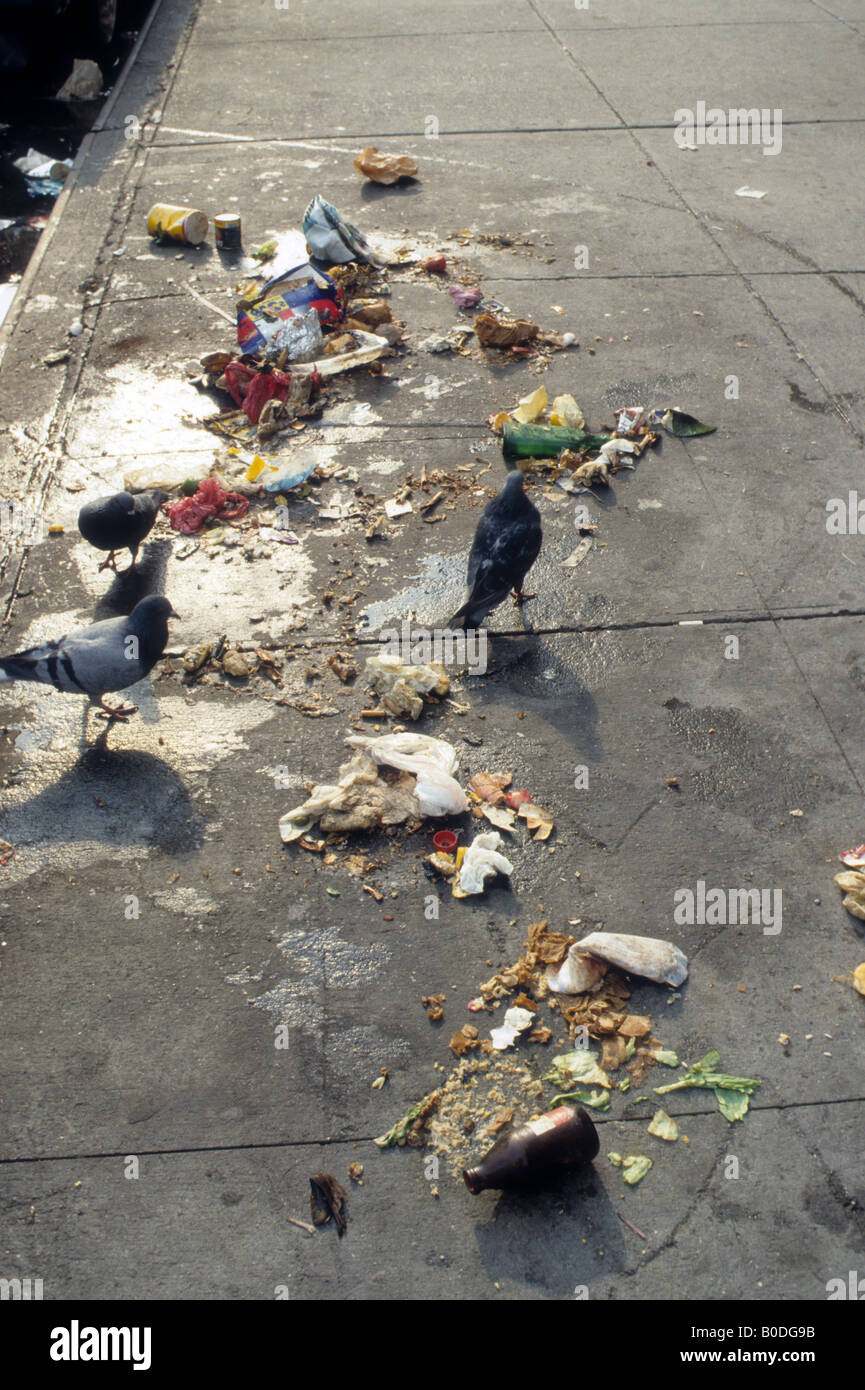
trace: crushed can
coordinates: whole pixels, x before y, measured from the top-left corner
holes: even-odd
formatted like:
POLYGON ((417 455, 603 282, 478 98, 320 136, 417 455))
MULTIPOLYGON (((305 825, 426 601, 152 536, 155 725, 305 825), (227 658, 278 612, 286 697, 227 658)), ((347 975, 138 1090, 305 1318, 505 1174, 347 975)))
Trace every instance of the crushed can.
POLYGON ((192 208, 166 204, 156 204, 150 210, 147 220, 147 228, 150 235, 157 240, 167 239, 194 246, 201 244, 205 239, 208 227, 208 218, 202 211, 192 208))
POLYGON ((233 251, 240 250, 242 246, 242 220, 239 214, 230 213, 214 215, 214 236, 217 249, 223 251, 233 251))

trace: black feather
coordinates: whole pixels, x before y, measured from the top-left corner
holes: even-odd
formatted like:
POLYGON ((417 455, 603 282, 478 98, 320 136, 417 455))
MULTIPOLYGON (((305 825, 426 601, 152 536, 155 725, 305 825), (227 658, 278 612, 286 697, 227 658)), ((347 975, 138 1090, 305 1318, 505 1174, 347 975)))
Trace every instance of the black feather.
POLYGON ((540 513, 524 493, 522 473, 516 471, 510 474, 501 492, 487 504, 478 524, 469 557, 467 579, 470 592, 468 599, 451 619, 450 626, 475 627, 513 590, 521 591, 525 577, 540 552, 542 537, 540 513))

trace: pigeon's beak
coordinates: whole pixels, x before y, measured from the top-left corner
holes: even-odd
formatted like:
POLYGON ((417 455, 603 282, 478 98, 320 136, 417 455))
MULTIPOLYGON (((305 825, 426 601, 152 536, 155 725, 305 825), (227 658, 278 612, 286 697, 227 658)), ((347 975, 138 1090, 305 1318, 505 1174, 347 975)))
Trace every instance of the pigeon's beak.
POLYGON ((180 616, 172 606, 170 610, 169 616, 180 620, 180 616))

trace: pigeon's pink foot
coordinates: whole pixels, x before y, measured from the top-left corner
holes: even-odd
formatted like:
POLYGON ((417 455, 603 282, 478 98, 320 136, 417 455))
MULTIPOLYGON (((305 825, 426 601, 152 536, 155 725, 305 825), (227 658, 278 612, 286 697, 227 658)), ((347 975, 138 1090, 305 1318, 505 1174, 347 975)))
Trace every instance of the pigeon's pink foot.
POLYGON ((109 719, 124 722, 128 720, 129 716, 133 714, 137 711, 137 707, 133 706, 126 706, 112 707, 106 704, 104 699, 100 699, 98 703, 100 709, 109 719))
POLYGON ((107 568, 113 569, 115 573, 118 573, 116 559, 116 551, 112 550, 104 561, 98 566, 98 572, 101 572, 107 568))
POLYGON ((519 606, 526 601, 536 597, 536 593, 526 593, 522 589, 518 590, 510 590, 512 597, 513 595, 514 606, 519 606))

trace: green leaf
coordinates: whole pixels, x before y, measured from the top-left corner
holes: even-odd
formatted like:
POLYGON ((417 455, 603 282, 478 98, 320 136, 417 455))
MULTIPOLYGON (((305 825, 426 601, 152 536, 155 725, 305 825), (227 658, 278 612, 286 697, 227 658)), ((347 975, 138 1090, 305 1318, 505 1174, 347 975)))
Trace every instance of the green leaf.
POLYGON ((374 1143, 381 1148, 386 1148, 398 1145, 403 1142, 412 1123, 422 1114, 428 1110, 436 1093, 431 1093, 410 1108, 406 1115, 391 1128, 386 1134, 374 1139, 374 1143))
POLYGON ((636 1039, 632 1037, 627 1040, 625 1054, 625 1059, 628 1060, 632 1058, 634 1054, 636 1046, 636 1039))
POLYGON ((615 1166, 622 1168, 624 1181, 630 1185, 636 1185, 644 1178, 653 1165, 652 1159, 643 1155, 630 1155, 623 1157, 617 1153, 610 1153, 608 1157, 610 1162, 615 1166))
POLYGON ((679 1136, 678 1125, 663 1109, 658 1109, 648 1127, 648 1133, 669 1142, 675 1142, 679 1136))
POLYGON ((674 1050, 659 1049, 651 1053, 655 1061, 662 1065, 672 1068, 677 1068, 680 1064, 677 1055, 674 1050))
POLYGON ((609 1077, 597 1063, 596 1054, 587 1049, 580 1049, 554 1057, 552 1070, 540 1079, 552 1082, 563 1089, 573 1087, 575 1082, 582 1082, 591 1085, 599 1085, 607 1089, 611 1089, 612 1083, 609 1077))
POLYGON ((723 1115, 731 1122, 742 1119, 749 1109, 749 1095, 736 1090, 732 1090, 714 1085, 712 1089, 718 1101, 719 1107, 723 1115))
POLYGON ((609 1111, 611 1104, 609 1091, 595 1090, 590 1092, 583 1090, 576 1090, 568 1093, 556 1095, 551 1103, 552 1108, 564 1103, 579 1103, 601 1111, 609 1111))

